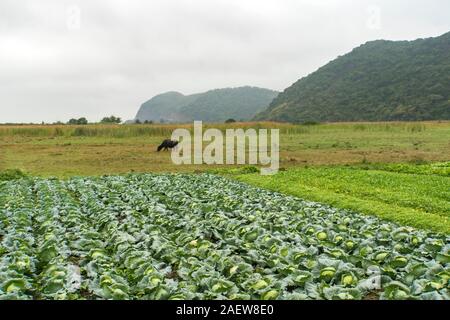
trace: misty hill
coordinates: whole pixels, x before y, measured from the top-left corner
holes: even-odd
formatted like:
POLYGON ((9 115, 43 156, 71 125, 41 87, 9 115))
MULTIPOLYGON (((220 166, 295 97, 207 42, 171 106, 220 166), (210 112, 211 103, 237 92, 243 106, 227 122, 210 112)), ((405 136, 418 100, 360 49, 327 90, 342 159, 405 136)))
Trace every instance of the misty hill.
POLYGON ((278 92, 267 89, 245 86, 247 87, 216 89, 201 93, 190 95, 186 95, 176 92, 169 92, 162 94, 156 96, 142 104, 135 118, 144 121, 146 120, 158 122, 162 120, 172 122, 184 122, 196 120, 201 120, 211 122, 222 122, 230 118, 238 120, 249 120, 259 112, 266 109, 278 92))
POLYGON ((162 120, 169 121, 169 120, 176 121, 182 121, 186 120, 183 115, 179 112, 181 107, 190 102, 195 100, 195 95, 191 96, 186 96, 180 93, 172 91, 158 95, 154 97, 146 102, 142 104, 135 118, 141 121, 149 120, 154 121, 158 121, 162 120))
POLYGON ((349 53, 332 61, 311 74, 299 80, 276 97, 267 110, 257 115, 254 119, 296 122, 317 121, 369 121, 392 120, 425 120, 450 119, 450 32, 439 37, 406 41, 390 41, 380 40, 368 42, 354 49, 349 53))

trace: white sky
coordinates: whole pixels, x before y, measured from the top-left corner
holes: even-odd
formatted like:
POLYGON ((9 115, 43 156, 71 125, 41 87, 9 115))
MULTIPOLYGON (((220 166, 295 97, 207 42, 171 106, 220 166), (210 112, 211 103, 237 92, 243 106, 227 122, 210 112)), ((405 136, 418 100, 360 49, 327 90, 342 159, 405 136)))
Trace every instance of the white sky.
POLYGON ((338 56, 367 41, 378 39, 405 40, 435 36, 450 31, 450 0, 353 0, 153 0, 149 1, 119 0, 73 0, 0 0, 0 122, 50 122, 84 116, 93 121, 112 114, 127 119, 133 118, 140 104, 157 94, 173 90, 188 94, 216 88, 249 85, 281 90, 338 56))

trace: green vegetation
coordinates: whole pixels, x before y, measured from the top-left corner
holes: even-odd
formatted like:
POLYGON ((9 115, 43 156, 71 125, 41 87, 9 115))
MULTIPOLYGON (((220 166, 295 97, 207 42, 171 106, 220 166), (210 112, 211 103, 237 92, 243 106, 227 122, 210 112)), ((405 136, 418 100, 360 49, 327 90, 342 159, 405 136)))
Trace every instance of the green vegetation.
MULTIPOLYGON (((448 232, 448 189, 450 149, 449 141, 450 131, 450 122, 386 123, 352 123, 301 125, 270 123, 240 123, 208 124, 207 128, 214 127, 224 130, 228 128, 280 128, 280 157, 281 169, 288 168, 276 177, 262 177, 257 174, 244 176, 246 180, 261 186, 297 195, 303 198, 327 203, 365 213, 378 215, 390 220, 420 228, 430 228, 435 231, 448 232), (292 177, 290 168, 296 168, 292 177)), ((179 125, 147 125, 134 125, 40 126, 0 126, 0 170, 19 169, 29 174, 43 177, 56 176, 65 178, 82 175, 119 174, 133 172, 178 172, 209 171, 222 172, 223 166, 194 165, 176 166, 171 161, 169 153, 158 153, 155 148, 177 128, 191 129, 191 124, 179 125)), ((255 171, 254 167, 226 166, 227 170, 250 173, 255 171)))
POLYGON ((361 46, 320 68, 315 72, 299 80, 273 100, 269 108, 255 117, 259 120, 268 120, 294 122, 319 121, 361 121, 450 119, 450 32, 439 37, 409 41, 372 41, 361 46))
POLYGON ((384 222, 376 218, 329 207, 253 187, 213 175, 143 175, 75 178, 65 181, 54 179, 24 179, 0 183, 0 299, 302 299, 450 299, 448 291, 449 267, 449 237, 384 222))
POLYGON ((379 170, 396 172, 401 173, 419 174, 430 175, 438 175, 448 177, 450 177, 450 162, 445 162, 427 163, 423 161, 418 161, 418 163, 384 163, 368 164, 360 167, 363 169, 368 170, 379 170))
POLYGON ((120 117, 116 117, 112 115, 111 116, 103 118, 100 123, 107 124, 118 124, 122 122, 121 118, 120 117))
POLYGON ((257 113, 265 109, 278 93, 271 90, 253 87, 241 87, 237 88, 230 88, 210 90, 204 93, 195 94, 186 96, 177 92, 170 92, 156 96, 143 104, 135 117, 141 121, 150 120, 157 122, 187 122, 195 120, 200 120, 214 122, 223 122, 230 118, 241 120, 249 120, 257 113))
POLYGON ((88 120, 84 117, 82 117, 78 119, 73 118, 68 121, 67 124, 72 125, 84 125, 88 124, 88 120))
POLYGON ((23 178, 27 177, 26 173, 18 169, 7 169, 9 170, 1 171, 0 172, 0 182, 3 181, 14 180, 23 178))
POLYGON ((242 174, 238 171, 232 172, 234 178, 261 187, 297 196, 306 199, 329 204, 338 207, 378 216, 384 219, 418 228, 427 229, 450 234, 450 178, 449 174, 450 162, 426 165, 399 164, 389 165, 367 165, 353 166, 292 168, 272 176, 263 176, 254 173, 250 174, 246 172, 242 174))

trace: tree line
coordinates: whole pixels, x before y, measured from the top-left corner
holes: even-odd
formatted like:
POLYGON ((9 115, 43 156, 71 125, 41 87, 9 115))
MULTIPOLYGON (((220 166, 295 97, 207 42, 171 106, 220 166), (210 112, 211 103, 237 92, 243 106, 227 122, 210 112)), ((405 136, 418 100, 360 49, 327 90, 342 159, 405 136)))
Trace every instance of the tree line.
MULTIPOLYGON (((122 119, 120 117, 116 117, 112 115, 111 116, 102 118, 102 120, 98 123, 107 124, 118 124, 122 123, 122 119)), ((89 123, 89 122, 86 117, 82 117, 77 119, 75 118, 70 119, 66 124, 73 125, 85 125, 89 123)), ((55 124, 65 124, 61 122, 57 123, 55 124)))

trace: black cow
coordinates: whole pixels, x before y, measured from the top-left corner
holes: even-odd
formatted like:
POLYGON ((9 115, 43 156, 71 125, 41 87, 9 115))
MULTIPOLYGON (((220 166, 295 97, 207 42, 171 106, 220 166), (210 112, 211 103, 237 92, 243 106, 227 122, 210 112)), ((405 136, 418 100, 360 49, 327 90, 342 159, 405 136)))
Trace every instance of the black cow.
POLYGON ((158 152, 162 150, 162 149, 166 150, 174 148, 179 142, 175 140, 166 139, 158 146, 157 150, 158 152))

